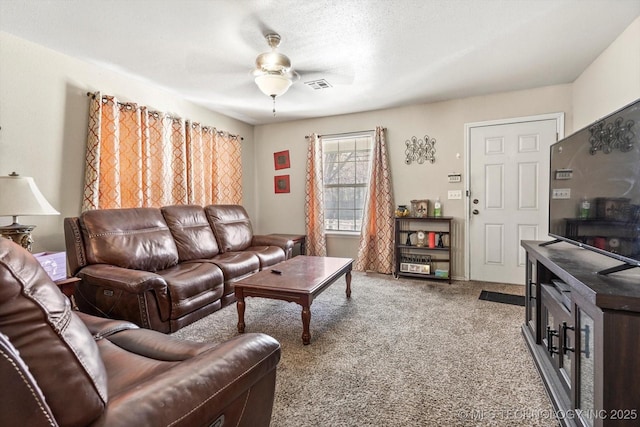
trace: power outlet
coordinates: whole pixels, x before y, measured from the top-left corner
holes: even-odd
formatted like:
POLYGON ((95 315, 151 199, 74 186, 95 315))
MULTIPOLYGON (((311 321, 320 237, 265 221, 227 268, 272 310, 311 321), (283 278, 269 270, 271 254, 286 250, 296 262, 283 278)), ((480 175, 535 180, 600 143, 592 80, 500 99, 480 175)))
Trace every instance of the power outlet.
POLYGON ((462 190, 449 190, 448 193, 448 199, 451 200, 456 200, 462 199, 462 190))
POLYGON ((553 189, 552 192, 552 199, 570 199, 571 197, 571 189, 567 188, 563 188, 565 189, 553 189))

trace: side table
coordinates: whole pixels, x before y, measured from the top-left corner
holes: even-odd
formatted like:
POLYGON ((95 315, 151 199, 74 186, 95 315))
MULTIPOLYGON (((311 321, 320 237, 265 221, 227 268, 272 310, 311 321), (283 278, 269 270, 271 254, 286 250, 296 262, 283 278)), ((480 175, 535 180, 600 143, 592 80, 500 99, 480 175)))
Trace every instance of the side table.
POLYGON ((82 280, 77 277, 69 277, 69 278, 58 280, 54 282, 60 289, 64 295, 70 298, 73 296, 75 289, 76 284, 82 280))
POLYGON ((69 278, 53 281, 60 289, 63 294, 68 297, 71 302, 72 308, 77 311, 77 306, 74 299, 74 294, 75 288, 77 283, 81 281, 81 279, 77 277, 67 277, 69 278))
POLYGON ((306 255, 306 235, 294 234, 289 234, 273 233, 269 235, 283 237, 293 241, 294 242, 294 246, 299 244, 299 249, 300 255, 306 255))

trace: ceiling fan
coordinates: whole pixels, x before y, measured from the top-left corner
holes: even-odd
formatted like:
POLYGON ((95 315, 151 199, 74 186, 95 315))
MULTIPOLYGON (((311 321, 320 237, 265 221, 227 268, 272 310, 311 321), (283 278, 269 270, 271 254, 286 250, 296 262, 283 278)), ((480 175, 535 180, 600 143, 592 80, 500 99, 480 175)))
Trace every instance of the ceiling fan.
POLYGON ((300 76, 292 67, 290 59, 285 55, 277 51, 281 41, 280 35, 276 33, 269 33, 264 36, 268 44, 271 48, 271 51, 262 53, 256 58, 255 62, 256 68, 252 71, 257 87, 266 95, 272 97, 274 105, 273 112, 275 117, 275 98, 284 94, 295 81, 299 80, 300 76))

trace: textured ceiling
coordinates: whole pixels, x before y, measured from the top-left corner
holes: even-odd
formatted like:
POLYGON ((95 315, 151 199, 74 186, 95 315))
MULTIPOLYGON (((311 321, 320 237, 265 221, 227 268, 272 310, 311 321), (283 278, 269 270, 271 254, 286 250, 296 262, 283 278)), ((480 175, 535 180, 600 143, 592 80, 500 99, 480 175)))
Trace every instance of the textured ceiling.
POLYGON ((233 0, 0 0, 0 29, 58 51, 148 81, 220 113, 254 124, 349 113, 571 82, 640 14, 640 0, 233 0), (257 54, 269 50, 263 35, 270 31, 278 32, 283 38, 279 51, 287 55, 302 78, 284 95, 276 100, 277 117, 272 117, 272 100, 259 91, 250 74, 257 54), (333 87, 316 91, 303 83, 324 77, 333 87))

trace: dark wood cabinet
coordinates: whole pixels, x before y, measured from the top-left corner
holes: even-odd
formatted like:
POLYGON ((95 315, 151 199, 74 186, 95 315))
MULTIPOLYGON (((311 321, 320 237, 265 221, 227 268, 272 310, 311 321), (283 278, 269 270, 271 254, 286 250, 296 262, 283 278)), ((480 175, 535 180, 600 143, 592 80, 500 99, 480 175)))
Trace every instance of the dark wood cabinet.
POLYGON ((595 273, 619 264, 617 260, 565 243, 556 243, 546 246, 539 246, 543 242, 523 241, 522 245, 526 251, 526 286, 525 321, 522 332, 562 425, 598 427, 640 425, 640 364, 637 359, 640 354, 640 268, 606 276, 595 273))
POLYGON ((546 347, 548 357, 554 370, 566 392, 569 393, 571 388, 571 383, 573 359, 573 354, 575 350, 572 346, 575 341, 573 331, 575 329, 570 310, 570 302, 566 301, 566 292, 560 291, 554 286, 543 284, 541 286, 541 324, 543 328, 543 346, 546 347))

